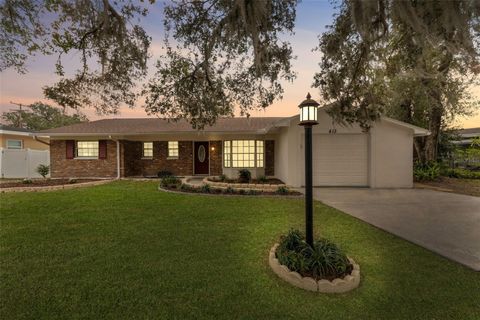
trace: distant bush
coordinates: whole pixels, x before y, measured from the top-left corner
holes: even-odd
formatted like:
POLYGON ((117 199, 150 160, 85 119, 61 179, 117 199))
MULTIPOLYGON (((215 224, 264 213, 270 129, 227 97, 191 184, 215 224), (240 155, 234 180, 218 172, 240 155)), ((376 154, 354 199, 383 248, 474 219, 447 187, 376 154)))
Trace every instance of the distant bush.
POLYGON ((449 168, 450 169, 445 169, 442 173, 442 175, 453 178, 466 179, 480 179, 480 172, 476 171, 472 171, 464 169, 457 168, 453 169, 449 168))
POLYGON ((241 169, 243 170, 239 170, 239 179, 238 177, 239 182, 244 183, 249 183, 251 180, 251 173, 250 171, 246 169, 241 169))
POLYGON ((170 171, 166 170, 162 170, 158 172, 157 175, 159 178, 163 178, 173 176, 173 173, 170 171))
POLYGON ((432 181, 438 179, 441 173, 440 166, 437 162, 429 162, 431 163, 423 164, 419 163, 415 163, 413 171, 414 179, 416 181, 432 181))
POLYGON ((31 179, 27 178, 26 178, 22 180, 22 183, 25 184, 32 184, 33 182, 31 179))
POLYGON ((68 181, 69 184, 73 184, 77 183, 77 179, 73 178, 70 178, 68 181))
POLYGON ((219 180, 223 182, 227 180, 227 176, 224 174, 223 174, 219 176, 219 180))
POLYGON ((45 179, 48 174, 49 174, 50 170, 50 166, 48 165, 41 164, 36 168, 36 172, 42 176, 45 179))
POLYGON ((298 272, 303 276, 308 276, 317 279, 325 279, 332 280, 336 278, 342 278, 351 272, 353 267, 344 252, 332 242, 326 239, 322 239, 315 241, 312 247, 305 242, 303 234, 297 230, 291 230, 287 235, 282 237, 276 252, 276 256, 280 264, 287 266, 290 270, 298 272))

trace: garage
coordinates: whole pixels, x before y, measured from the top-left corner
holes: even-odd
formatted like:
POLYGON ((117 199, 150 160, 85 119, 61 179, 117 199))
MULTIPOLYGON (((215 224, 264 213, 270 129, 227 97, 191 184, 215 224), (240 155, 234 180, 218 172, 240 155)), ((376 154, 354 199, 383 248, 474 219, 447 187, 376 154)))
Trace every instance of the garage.
POLYGON ((313 186, 368 186, 368 134, 313 134, 313 186))

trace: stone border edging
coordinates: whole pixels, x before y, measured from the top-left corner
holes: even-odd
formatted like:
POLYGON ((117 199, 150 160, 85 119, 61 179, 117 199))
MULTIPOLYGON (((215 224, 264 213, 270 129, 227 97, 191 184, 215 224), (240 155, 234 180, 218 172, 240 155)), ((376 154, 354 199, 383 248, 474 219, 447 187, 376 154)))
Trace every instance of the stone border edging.
POLYGON ((51 186, 33 187, 12 187, 8 188, 0 189, 0 193, 24 192, 35 192, 52 191, 68 189, 72 189, 90 186, 101 185, 109 183, 115 180, 108 180, 92 181, 83 183, 79 182, 72 184, 55 185, 51 186))
POLYGON ((281 265, 276 257, 276 250, 279 245, 277 242, 271 249, 269 253, 269 264, 274 273, 282 279, 292 285, 305 290, 323 293, 344 293, 352 290, 358 287, 360 283, 360 269, 359 265, 355 263, 353 259, 348 258, 353 265, 353 269, 351 275, 348 275, 343 278, 338 278, 331 281, 324 279, 318 281, 310 277, 302 277, 299 273, 292 271, 284 265, 281 265))
MULTIPOLYGON (((157 190, 161 191, 175 194, 192 195, 198 196, 227 197, 253 197, 257 198, 261 197, 266 198, 285 198, 285 197, 293 199, 298 198, 303 198, 303 194, 296 195, 268 194, 264 194, 260 193, 255 195, 243 194, 230 194, 216 193, 188 192, 177 190, 173 190, 165 188, 164 188, 159 185, 157 190)), ((199 185, 195 185, 196 188, 199 185)))
POLYGON ((285 184, 258 184, 236 183, 232 183, 216 181, 211 181, 207 179, 210 177, 206 177, 203 179, 203 183, 208 184, 212 186, 225 189, 226 188, 230 187, 236 189, 252 190, 261 191, 275 191, 280 187, 284 187, 288 188, 289 187, 285 184))

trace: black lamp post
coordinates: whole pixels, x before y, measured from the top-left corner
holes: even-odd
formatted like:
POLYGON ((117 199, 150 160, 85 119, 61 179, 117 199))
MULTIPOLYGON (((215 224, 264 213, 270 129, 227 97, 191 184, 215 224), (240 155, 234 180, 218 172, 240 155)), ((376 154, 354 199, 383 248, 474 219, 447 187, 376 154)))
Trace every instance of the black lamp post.
POLYGON ((315 100, 311 99, 311 96, 308 92, 306 99, 299 105, 300 111, 300 121, 299 125, 304 126, 305 134, 305 214, 306 236, 306 242, 313 247, 313 199, 312 176, 312 127, 318 124, 317 119, 317 109, 319 105, 315 100))

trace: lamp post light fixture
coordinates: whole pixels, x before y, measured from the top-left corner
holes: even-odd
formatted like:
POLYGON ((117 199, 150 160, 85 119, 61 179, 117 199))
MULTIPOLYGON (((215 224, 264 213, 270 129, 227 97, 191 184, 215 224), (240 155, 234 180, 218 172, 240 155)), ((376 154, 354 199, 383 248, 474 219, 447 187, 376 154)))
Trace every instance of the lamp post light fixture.
POLYGON ((303 126, 305 131, 305 209, 306 242, 313 248, 313 203, 312 168, 312 127, 318 124, 317 119, 317 114, 319 103, 312 99, 310 93, 308 93, 305 100, 299 104, 300 112, 300 121, 299 125, 303 126))

